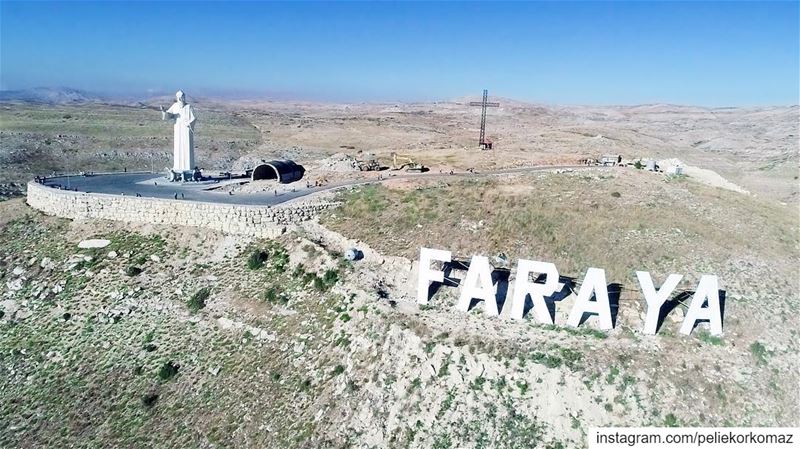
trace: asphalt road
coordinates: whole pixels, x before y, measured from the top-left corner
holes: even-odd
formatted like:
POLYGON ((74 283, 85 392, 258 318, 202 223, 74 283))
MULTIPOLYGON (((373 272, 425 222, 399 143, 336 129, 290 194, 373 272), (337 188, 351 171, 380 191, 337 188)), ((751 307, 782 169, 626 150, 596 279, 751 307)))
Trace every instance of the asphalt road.
POLYGON ((178 200, 248 205, 275 205, 319 191, 325 190, 331 186, 306 189, 304 183, 298 182, 297 192, 279 192, 277 196, 273 193, 266 193, 230 194, 206 189, 217 186, 216 182, 210 181, 181 183, 177 182, 170 182, 164 177, 150 173, 119 173, 88 176, 79 176, 47 178, 45 185, 53 186, 58 185, 84 192, 132 196, 139 194, 144 197, 175 199, 176 194, 178 200))
POLYGON ((306 188, 303 181, 281 186, 283 188, 297 185, 295 192, 287 191, 276 194, 267 192, 262 193, 230 194, 206 189, 218 185, 216 181, 190 182, 186 183, 170 182, 165 178, 153 173, 129 173, 101 174, 89 176, 63 176, 47 178, 44 185, 59 186, 84 192, 132 196, 139 194, 144 197, 174 199, 176 194, 179 200, 247 205, 275 205, 318 192, 357 185, 377 183, 393 179, 420 179, 466 177, 478 177, 561 169, 575 169, 598 168, 583 166, 539 166, 478 173, 460 172, 452 175, 445 173, 431 173, 411 174, 386 171, 383 181, 374 179, 366 180, 350 180, 318 187, 306 188))

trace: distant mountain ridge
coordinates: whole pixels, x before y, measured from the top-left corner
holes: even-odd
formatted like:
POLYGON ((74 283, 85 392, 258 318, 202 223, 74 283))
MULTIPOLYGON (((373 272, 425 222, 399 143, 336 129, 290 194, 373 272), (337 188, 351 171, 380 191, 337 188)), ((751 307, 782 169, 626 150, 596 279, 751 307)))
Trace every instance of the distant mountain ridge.
MULTIPOLYGON (((162 92, 142 94, 105 94, 67 87, 35 87, 35 88, 12 90, 0 90, 0 101, 11 101, 50 105, 67 104, 100 103, 141 106, 153 102, 174 101, 174 93, 162 92)), ((188 97, 191 102, 200 99, 207 102, 212 101, 262 100, 286 99, 290 97, 278 93, 267 96, 260 94, 247 95, 243 93, 228 95, 217 92, 203 92, 198 95, 194 95, 190 92, 188 97)))
POLYGON ((108 101, 106 97, 98 94, 76 89, 64 87, 38 87, 28 89, 0 91, 0 101, 21 101, 34 103, 53 104, 86 103, 93 102, 108 101))
MULTIPOLYGON (((62 105, 68 104, 102 103, 129 106, 142 106, 174 101, 174 93, 161 91, 136 94, 105 94, 67 87, 36 87, 27 89, 9 90, 0 90, 0 102, 14 101, 38 104, 62 105)), ((263 93, 229 92, 201 90, 186 92, 190 102, 201 101, 205 103, 248 102, 295 102, 312 104, 367 105, 422 105, 445 104, 463 105, 472 101, 481 101, 481 96, 473 95, 437 100, 400 102, 394 101, 345 101, 333 102, 321 100, 304 100, 299 96, 278 92, 263 93)), ((525 101, 506 97, 490 96, 489 101, 498 102, 505 108, 548 108, 558 110, 612 110, 647 113, 672 112, 703 112, 732 109, 755 110, 778 108, 798 109, 799 105, 777 106, 747 106, 721 107, 659 103, 604 105, 564 105, 525 101)))

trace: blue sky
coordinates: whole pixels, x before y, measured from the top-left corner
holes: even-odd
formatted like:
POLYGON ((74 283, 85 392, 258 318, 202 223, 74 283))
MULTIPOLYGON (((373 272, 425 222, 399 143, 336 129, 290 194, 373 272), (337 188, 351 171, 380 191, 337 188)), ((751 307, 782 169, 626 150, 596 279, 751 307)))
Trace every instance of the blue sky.
POLYGON ((632 104, 661 102, 715 106, 797 104, 800 86, 799 2, 621 2, 409 3, 305 2, 271 3, 112 2, 22 3, 2 1, 0 5, 0 89, 15 89, 39 86, 65 86, 107 93, 136 94, 172 92, 178 88, 201 94, 261 94, 333 101, 393 101, 438 100, 477 94, 485 87, 494 95, 532 102, 566 104, 632 104))

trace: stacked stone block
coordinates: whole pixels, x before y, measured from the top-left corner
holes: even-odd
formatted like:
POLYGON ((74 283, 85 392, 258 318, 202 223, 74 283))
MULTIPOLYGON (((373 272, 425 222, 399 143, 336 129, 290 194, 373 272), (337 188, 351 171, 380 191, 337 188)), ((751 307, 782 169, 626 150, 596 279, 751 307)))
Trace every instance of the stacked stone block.
POLYGON ((287 225, 311 219, 324 210, 337 204, 329 202, 310 203, 300 203, 283 206, 256 206, 201 202, 80 192, 60 190, 30 181, 28 185, 27 201, 30 206, 49 215, 78 220, 98 219, 155 224, 202 227, 226 233, 272 238, 282 233, 287 225))

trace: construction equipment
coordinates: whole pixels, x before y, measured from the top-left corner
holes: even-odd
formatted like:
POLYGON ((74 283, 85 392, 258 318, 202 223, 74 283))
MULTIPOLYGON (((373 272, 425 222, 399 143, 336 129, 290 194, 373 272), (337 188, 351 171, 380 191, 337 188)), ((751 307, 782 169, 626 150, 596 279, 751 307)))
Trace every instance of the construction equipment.
POLYGON ((481 123, 479 141, 479 147, 483 150, 488 149, 492 149, 492 144, 491 140, 485 139, 485 133, 486 119, 487 107, 498 107, 501 105, 497 102, 488 102, 488 90, 484 89, 483 92, 482 102, 470 102, 469 105, 472 106, 482 106, 481 117, 481 123))
POLYGON ((360 171, 379 171, 381 168, 380 164, 372 153, 364 153, 361 151, 359 151, 356 158, 356 165, 360 171))
POLYGON ((406 172, 407 171, 424 172, 428 170, 425 166, 415 161, 410 157, 406 155, 398 155, 396 152, 391 153, 393 164, 391 168, 393 170, 400 170, 404 168, 406 172))
POLYGON ((622 158, 618 153, 613 155, 602 155, 599 161, 598 160, 599 165, 606 166, 615 166, 621 164, 622 158))

